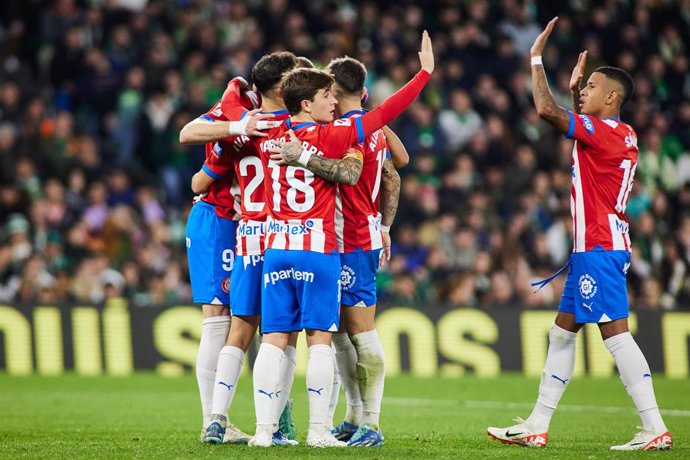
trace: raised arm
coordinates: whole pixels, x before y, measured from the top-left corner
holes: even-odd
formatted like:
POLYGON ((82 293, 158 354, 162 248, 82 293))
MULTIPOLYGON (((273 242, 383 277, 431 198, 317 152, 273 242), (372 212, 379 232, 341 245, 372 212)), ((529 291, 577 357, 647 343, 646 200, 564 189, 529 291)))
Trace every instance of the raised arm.
POLYGON ((409 155, 404 145, 400 139, 388 126, 384 126, 383 129, 387 143, 390 149, 392 162, 396 169, 400 169, 406 166, 409 162, 409 155))
POLYGON ((420 59, 421 69, 408 83, 385 101, 378 107, 365 114, 360 118, 363 129, 363 138, 382 128, 399 115, 414 101, 429 80, 430 76, 434 69, 434 58, 431 40, 427 32, 428 31, 424 31, 421 44, 421 49, 418 54, 420 59))
POLYGON ((303 157, 303 146, 292 130, 289 130, 290 142, 276 141, 267 148, 271 153, 270 159, 280 165, 291 165, 304 167, 323 179, 348 185, 355 185, 359 179, 363 165, 363 159, 362 152, 354 148, 348 149, 345 155, 340 159, 325 158, 317 155, 308 155, 303 157))
POLYGON ((562 132, 567 134, 570 121, 567 110, 557 105, 555 100, 549 88, 541 59, 544 46, 558 18, 554 17, 547 25, 545 29, 536 39, 531 49, 531 57, 532 89, 534 102, 539 116, 562 132))

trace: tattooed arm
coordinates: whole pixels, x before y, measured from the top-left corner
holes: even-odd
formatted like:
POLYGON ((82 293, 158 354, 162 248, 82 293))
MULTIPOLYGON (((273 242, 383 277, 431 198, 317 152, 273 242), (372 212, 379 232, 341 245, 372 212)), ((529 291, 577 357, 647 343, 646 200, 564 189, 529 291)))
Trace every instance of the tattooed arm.
POLYGON ((345 155, 340 159, 334 159, 321 157, 317 155, 311 155, 308 159, 305 166, 302 156, 303 152, 303 145, 290 129, 289 133, 291 140, 288 142, 276 142, 275 145, 268 149, 271 153, 270 159, 280 165, 291 165, 304 167, 320 177, 330 181, 350 185, 355 185, 359 179, 363 165, 363 156, 361 152, 354 148, 348 149, 345 155))
POLYGON ((399 196, 401 185, 401 179, 395 167, 393 160, 389 158, 385 160, 382 171, 381 184, 381 196, 380 209, 382 216, 381 222, 382 226, 382 252, 380 260, 380 267, 391 258, 391 245, 390 228, 396 215, 399 201, 399 196))
MULTIPOLYGON (((532 80, 532 89, 534 102, 539 116, 562 132, 567 133, 570 125, 570 117, 567 110, 557 105, 555 100, 549 88, 543 66, 542 64, 531 64, 532 80)), ((531 49, 531 54, 532 58, 541 57, 544 46, 558 18, 556 17, 549 22, 545 29, 536 39, 531 49)))
POLYGON ((312 155, 307 164, 306 168, 321 177, 330 181, 350 185, 355 185, 358 181, 362 170, 363 164, 362 153, 351 147, 342 159, 336 159, 324 158, 316 155, 312 155))
POLYGON ((380 208, 382 216, 382 225, 389 227, 393 224, 397 211, 401 186, 401 179, 391 158, 385 160, 382 171, 381 184, 381 199, 380 208))

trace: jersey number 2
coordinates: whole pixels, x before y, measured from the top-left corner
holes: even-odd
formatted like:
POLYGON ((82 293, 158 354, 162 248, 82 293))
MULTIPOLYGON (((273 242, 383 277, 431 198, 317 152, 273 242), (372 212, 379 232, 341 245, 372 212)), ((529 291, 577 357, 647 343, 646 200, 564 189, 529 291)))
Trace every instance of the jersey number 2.
POLYGON ((242 177, 249 177, 251 174, 249 170, 250 165, 254 170, 254 176, 246 186, 242 198, 242 203, 245 209, 250 212, 261 212, 265 203, 252 201, 252 196, 259 186, 261 186, 264 178, 264 174, 261 161, 258 157, 252 156, 248 156, 241 159, 239 166, 240 173, 242 177))

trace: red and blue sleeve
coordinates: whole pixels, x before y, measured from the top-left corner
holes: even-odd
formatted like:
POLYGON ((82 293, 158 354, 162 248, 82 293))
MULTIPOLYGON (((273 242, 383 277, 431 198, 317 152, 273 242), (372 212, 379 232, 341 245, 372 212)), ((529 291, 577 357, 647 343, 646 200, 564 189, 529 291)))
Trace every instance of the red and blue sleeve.
POLYGON ((416 98, 429 80, 430 74, 424 70, 420 70, 408 83, 385 101, 378 107, 368 112, 360 117, 363 133, 363 137, 368 136, 377 130, 380 129, 401 114, 416 98))
POLYGON ((380 129, 401 114, 416 98, 429 80, 430 74, 424 70, 420 70, 415 77, 378 107, 360 117, 345 118, 336 120, 323 127, 321 134, 325 144, 333 150, 341 152, 356 143, 364 143, 367 136, 380 129))
POLYGON ((210 143, 206 145, 206 160, 202 166, 202 170, 211 177, 215 179, 221 178, 233 169, 232 163, 230 160, 230 154, 232 150, 229 143, 227 149, 220 141, 215 143, 210 143))
POLYGON ((605 136, 606 126, 600 119, 591 115, 583 114, 578 115, 568 110, 569 122, 569 127, 566 136, 567 138, 574 139, 585 144, 592 146, 600 145, 603 137, 605 136))

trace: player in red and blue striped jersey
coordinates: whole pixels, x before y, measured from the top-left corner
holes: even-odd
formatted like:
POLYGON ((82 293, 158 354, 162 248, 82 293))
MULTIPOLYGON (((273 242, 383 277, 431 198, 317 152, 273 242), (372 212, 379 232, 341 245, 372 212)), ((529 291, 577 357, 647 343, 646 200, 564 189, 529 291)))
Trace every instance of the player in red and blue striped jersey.
POLYGON ((258 141, 266 170, 269 212, 269 237, 264 266, 264 290, 262 294, 262 328, 264 336, 254 369, 257 416, 257 433, 254 439, 266 438, 271 427, 267 425, 268 418, 261 408, 261 401, 267 402, 275 391, 278 379, 271 372, 286 343, 287 335, 290 331, 306 329, 309 354, 307 369, 307 387, 310 404, 310 426, 306 444, 317 447, 347 445, 335 439, 328 429, 328 407, 333 379, 333 359, 331 347, 331 333, 338 330, 340 264, 334 221, 336 185, 333 181, 355 184, 361 172, 361 151, 349 151, 402 112, 417 96, 428 80, 433 67, 433 53, 427 32, 423 35, 420 59, 423 68, 408 84, 379 107, 361 117, 333 120, 336 100, 331 93, 332 77, 324 72, 308 69, 298 69, 285 76, 282 86, 282 95, 292 118, 269 133, 269 137, 258 141))
POLYGON ((658 450, 670 448, 673 442, 659 411, 652 384, 652 377, 647 361, 629 331, 627 318, 629 311, 625 277, 630 264, 630 240, 627 220, 624 214, 632 186, 638 155, 637 138, 633 129, 619 119, 621 106, 631 98, 633 91, 633 80, 624 70, 612 67, 600 67, 591 74, 584 88, 580 89, 586 58, 586 51, 581 53, 571 79, 574 111, 569 111, 556 105, 547 83, 541 59, 543 47, 558 18, 554 18, 536 40, 531 50, 533 97, 539 115, 575 142, 573 150, 571 206, 574 231, 574 251, 567 265, 569 270, 555 322, 549 333, 549 347, 536 405, 528 419, 508 428, 488 428, 488 435, 507 444, 544 447, 548 440, 548 427, 553 413, 573 374, 577 333, 584 323, 598 323, 604 343, 614 358, 622 381, 633 401, 642 421, 642 428, 629 443, 611 447, 612 450, 658 450))
MULTIPOLYGON (((376 446, 384 443, 379 424, 379 418, 385 378, 385 357, 374 323, 376 304, 376 274, 380 264, 391 256, 389 232, 397 210, 401 179, 395 169, 384 130, 380 129, 368 136, 362 145, 364 154, 362 172, 358 182, 353 185, 339 185, 336 200, 336 230, 341 260, 341 332, 333 336, 340 379, 346 391, 347 409, 344 421, 333 430, 335 437, 356 446, 376 446)), ((334 78, 333 92, 338 100, 337 112, 341 119, 360 117, 365 113, 362 107, 366 69, 362 63, 350 57, 342 57, 330 62, 326 69, 334 78)), ((396 154, 408 156, 403 146, 396 154)), ((399 142, 393 146, 401 147, 399 142)), ((391 137, 396 136, 389 130, 391 137)))
MULTIPOLYGON (((228 121, 223 112, 246 121, 256 115, 256 120, 263 120, 270 114, 272 121, 263 123, 268 127, 287 115, 275 90, 283 74, 297 66, 297 59, 292 53, 280 52, 263 57, 253 68, 252 79, 260 94, 248 90, 246 82, 238 78, 231 80, 222 98, 210 111, 189 125, 185 135, 188 141, 210 140, 224 132, 226 138, 207 144, 207 158, 202 168, 191 180, 194 192, 203 193, 201 200, 212 200, 219 195, 231 201, 234 207, 234 217, 240 221, 235 234, 235 228, 209 232, 193 246, 203 248, 231 241, 233 251, 237 233, 237 255, 226 249, 224 269, 230 268, 232 275, 226 279, 225 292, 230 289, 229 302, 233 318, 229 333, 213 335, 217 338, 214 348, 223 347, 215 355, 205 352, 203 334, 200 361, 213 359, 215 383, 211 382, 212 401, 209 408, 204 407, 205 430, 204 441, 214 443, 223 442, 246 443, 250 438, 227 422, 228 409, 231 404, 244 357, 255 335, 260 316, 260 291, 265 211, 262 181, 263 171, 253 146, 246 135, 227 137, 227 132, 232 129, 233 123, 228 121), (255 105, 261 99, 264 113, 256 114, 255 105), (225 126, 218 131, 217 125, 225 126)), ((206 257, 193 265, 190 252, 190 276, 204 279, 203 266, 213 266, 206 257)), ((201 233, 214 222, 206 222, 206 226, 190 219, 189 228, 201 233)), ((289 376, 290 387, 293 372, 286 372, 289 376)))

